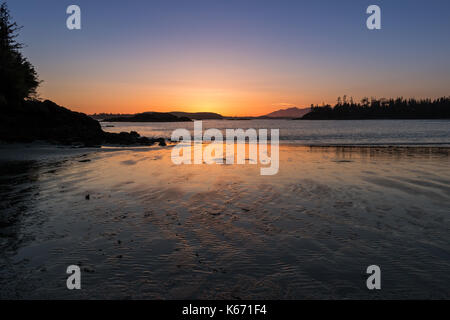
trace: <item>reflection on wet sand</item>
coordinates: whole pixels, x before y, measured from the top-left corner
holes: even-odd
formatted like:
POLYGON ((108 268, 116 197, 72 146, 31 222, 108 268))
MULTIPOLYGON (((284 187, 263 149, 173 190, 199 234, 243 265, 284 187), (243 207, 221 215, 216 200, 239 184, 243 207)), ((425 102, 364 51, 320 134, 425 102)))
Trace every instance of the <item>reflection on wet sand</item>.
POLYGON ((9 200, 20 196, 20 218, 14 221, 16 233, 8 235, 15 245, 3 233, 0 251, 0 298, 227 298, 236 299, 269 298, 279 299, 330 298, 448 298, 450 285, 450 241, 448 209, 450 205, 450 167, 449 148, 305 147, 280 145, 280 170, 276 176, 260 176, 259 165, 174 165, 170 159, 170 149, 95 152, 63 162, 34 165, 34 170, 24 169, 23 175, 2 170, 1 211, 17 206, 9 200), (68 291, 65 286, 65 267, 76 263, 82 267, 82 291, 68 291), (380 265, 382 272, 382 291, 370 292, 365 285, 365 268, 372 264, 380 265))

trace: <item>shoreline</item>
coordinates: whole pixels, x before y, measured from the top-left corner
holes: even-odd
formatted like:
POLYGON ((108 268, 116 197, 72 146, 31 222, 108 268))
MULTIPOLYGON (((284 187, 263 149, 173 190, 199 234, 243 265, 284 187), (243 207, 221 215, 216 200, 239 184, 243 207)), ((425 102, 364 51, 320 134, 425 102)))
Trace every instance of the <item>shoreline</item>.
MULTIPOLYGON (((169 142, 166 146, 153 145, 149 146, 138 145, 134 146, 120 145, 102 145, 97 147, 73 146, 55 144, 39 141, 28 143, 10 143, 0 142, 0 162, 17 161, 58 161, 63 159, 79 157, 94 153, 111 153, 128 151, 131 152, 139 152, 156 151, 165 149, 169 149, 177 144, 169 142)), ((450 153, 450 143, 420 144, 322 144, 304 144, 293 142, 280 141, 279 147, 290 148, 299 148, 339 150, 357 151, 366 149, 371 150, 395 151, 396 150, 421 151, 428 150, 433 153, 440 151, 450 153)), ((208 145, 204 141, 201 145, 208 145)))

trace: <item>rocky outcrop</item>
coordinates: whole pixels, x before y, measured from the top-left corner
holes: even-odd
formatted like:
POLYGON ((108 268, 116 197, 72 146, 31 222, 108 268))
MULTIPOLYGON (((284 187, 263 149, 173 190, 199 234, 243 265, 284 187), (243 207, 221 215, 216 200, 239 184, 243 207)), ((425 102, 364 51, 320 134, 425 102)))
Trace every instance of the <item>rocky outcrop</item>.
POLYGON ((104 138, 103 140, 105 144, 122 145, 152 145, 156 143, 164 147, 167 144, 163 138, 153 138, 141 137, 136 131, 132 131, 129 133, 125 132, 117 133, 112 133, 104 132, 104 138))
POLYGON ((38 140, 59 144, 70 145, 97 146, 104 144, 125 145, 152 145, 157 142, 161 145, 165 145, 164 139, 150 139, 145 137, 141 137, 137 132, 108 133, 103 131, 98 121, 82 113, 72 111, 66 108, 60 106, 51 101, 47 100, 43 101, 32 100, 30 101, 25 101, 20 104, 13 107, 5 106, 1 108, 0 127, 0 140, 6 142, 30 142, 38 140))

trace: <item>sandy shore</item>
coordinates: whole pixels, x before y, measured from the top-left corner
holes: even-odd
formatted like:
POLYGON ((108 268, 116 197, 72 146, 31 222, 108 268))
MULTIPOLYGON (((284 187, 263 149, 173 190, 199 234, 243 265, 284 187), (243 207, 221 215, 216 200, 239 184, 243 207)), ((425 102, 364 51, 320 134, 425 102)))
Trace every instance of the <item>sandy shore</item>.
POLYGON ((0 207, 2 214, 0 229, 0 298, 225 298, 240 299, 263 298, 281 299, 340 298, 450 298, 450 219, 448 215, 450 204, 450 148, 319 147, 280 146, 280 170, 276 176, 260 176, 258 165, 174 165, 170 160, 170 148, 76 149, 31 146, 27 149, 23 146, 1 146, 0 177, 0 207), (369 292, 365 285, 365 269, 373 263, 382 268, 382 291, 369 292), (66 289, 66 267, 72 263, 82 267, 82 290, 70 291, 66 289))

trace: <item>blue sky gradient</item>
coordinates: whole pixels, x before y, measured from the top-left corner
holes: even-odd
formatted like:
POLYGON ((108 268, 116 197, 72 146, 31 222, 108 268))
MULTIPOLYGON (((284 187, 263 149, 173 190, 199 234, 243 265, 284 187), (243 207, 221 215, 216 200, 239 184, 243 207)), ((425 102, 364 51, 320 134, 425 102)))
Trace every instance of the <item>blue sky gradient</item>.
POLYGON ((16 0, 7 1, 14 19, 23 27, 19 40, 26 43, 25 54, 36 67, 44 83, 40 91, 42 96, 84 112, 122 112, 152 110, 160 111, 174 109, 191 111, 211 109, 232 115, 245 114, 259 114, 276 109, 280 105, 308 106, 312 103, 333 102, 338 95, 351 95, 358 99, 364 96, 390 97, 395 96, 433 97, 450 94, 450 0, 340 1, 287 1, 219 0, 161 1, 16 0), (82 30, 72 32, 66 28, 66 7, 72 4, 80 5, 82 12, 82 30), (373 3, 382 8, 382 30, 371 31, 366 28, 366 8, 373 3))

